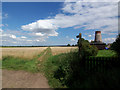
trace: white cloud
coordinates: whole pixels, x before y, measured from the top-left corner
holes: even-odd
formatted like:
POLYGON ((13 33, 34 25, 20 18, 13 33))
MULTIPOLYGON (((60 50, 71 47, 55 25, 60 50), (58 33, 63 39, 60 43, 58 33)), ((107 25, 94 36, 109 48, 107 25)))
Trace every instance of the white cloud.
POLYGON ((26 39, 28 37, 22 36, 21 37, 22 39, 26 39))
POLYGON ((5 24, 0 24, 0 27, 3 27, 4 25, 5 24))
POLYGON ((15 44, 18 42, 11 42, 15 44))
POLYGON ((0 40, 3 41, 8 41, 6 40, 0 40))
POLYGON ((38 42, 41 40, 36 40, 38 42))
POLYGON ((21 26, 22 29, 28 31, 34 32, 37 34, 35 35, 44 36, 42 35, 51 36, 56 36, 59 34, 55 31, 59 28, 55 25, 54 25, 51 19, 49 20, 50 19, 46 20, 38 20, 37 22, 29 23, 31 24, 21 26))
POLYGON ((44 42, 46 40, 42 39, 38 39, 33 41, 40 42, 44 42))
POLYGON ((7 12, 4 16, 7 17, 8 17, 8 16, 7 12))
POLYGON ((106 38, 102 40, 104 41, 102 42, 111 43, 113 42, 117 39, 115 38, 106 38))
POLYGON ((80 3, 82 2, 78 2, 74 3, 66 3, 64 7, 61 9, 66 13, 70 13, 74 15, 68 16, 72 18, 75 23, 73 23, 80 26, 74 27, 75 29, 83 27, 85 27, 86 30, 93 29, 99 29, 104 32, 115 31, 119 30, 118 29, 117 27, 118 23, 118 20, 116 19, 119 19, 115 17, 118 16, 118 11, 117 11, 118 9, 117 4, 119 3, 110 3, 112 2, 105 3, 101 2, 103 3, 93 2, 94 3, 89 2, 89 3, 84 2, 80 3), (103 28, 104 27, 106 28, 103 28))
POLYGON ((7 13, 3 14, 2 16, 0 16, 1 17, 0 20, 1 18, 4 19, 8 18, 8 14, 7 13))
MULTIPOLYGON (((80 2, 79 1, 72 3, 68 2, 64 3, 64 7, 62 8, 63 14, 57 14, 54 18, 42 20, 39 20, 36 22, 31 23, 27 25, 23 25, 21 28, 24 30, 30 31, 32 32, 36 32, 36 35, 43 36, 43 35, 50 36, 58 36, 58 34, 56 30, 59 28, 75 27, 73 28, 75 29, 79 29, 77 28, 85 27, 85 30, 96 29, 98 29, 102 31, 102 33, 107 33, 107 34, 111 32, 117 32, 118 30, 117 25, 118 27, 118 21, 116 17, 118 16, 118 3, 114 2, 106 2, 108 3, 100 2, 80 2), (66 16, 66 13, 70 13, 68 14, 66 16)), ((85 1, 87 0, 82 0, 85 1)))
POLYGON ((10 35, 11 38, 15 39, 17 37, 14 35, 10 35))
POLYGON ((65 2, 77 2, 75 1, 82 2, 119 2, 120 0, 65 0, 65 2))
POLYGON ((25 41, 32 42, 32 40, 31 40, 27 40, 25 41))
POLYGON ((92 37, 92 35, 88 35, 88 37, 92 37))
POLYGON ((76 39, 72 39, 70 40, 74 42, 75 40, 76 39))
POLYGON ((40 33, 36 33, 37 36, 44 36, 45 34, 40 33))
POLYGON ((1 30, 0 28, 0 33, 3 32, 2 28, 1 30))
POLYGON ((88 40, 90 42, 93 40, 88 40))

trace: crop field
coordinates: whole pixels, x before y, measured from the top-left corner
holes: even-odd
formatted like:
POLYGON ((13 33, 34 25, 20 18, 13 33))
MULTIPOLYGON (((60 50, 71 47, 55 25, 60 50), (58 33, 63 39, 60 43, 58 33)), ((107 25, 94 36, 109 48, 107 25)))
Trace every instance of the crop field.
POLYGON ((2 58, 2 48, 0 48, 0 61, 2 58))
POLYGON ((12 56, 21 58, 26 59, 32 59, 37 55, 46 49, 48 47, 23 47, 19 48, 15 47, 17 48, 2 48, 2 54, 3 58, 5 56, 12 56))
MULTIPOLYGON (((1 52, 2 50, 2 55, 0 58, 1 60, 2 56, 4 57, 5 56, 12 56, 26 59, 32 59, 37 55, 46 49, 48 47, 23 47, 19 48, 21 47, 17 48, 18 47, 14 48, 2 48, 1 52)), ((77 49, 77 47, 50 47, 52 51, 52 54, 55 55, 62 53, 66 53, 71 51, 72 50, 77 49)))
POLYGON ((52 51, 52 55, 57 55, 61 53, 66 53, 74 50, 78 48, 79 47, 50 47, 52 51))

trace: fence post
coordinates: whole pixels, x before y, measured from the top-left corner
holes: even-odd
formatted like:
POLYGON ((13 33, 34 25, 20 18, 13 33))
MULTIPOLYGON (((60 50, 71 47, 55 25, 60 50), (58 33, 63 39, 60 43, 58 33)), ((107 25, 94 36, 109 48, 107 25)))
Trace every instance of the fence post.
POLYGON ((75 37, 80 39, 78 41, 79 54, 80 58, 82 58, 82 56, 80 52, 81 51, 82 43, 82 36, 80 32, 78 36, 75 37))

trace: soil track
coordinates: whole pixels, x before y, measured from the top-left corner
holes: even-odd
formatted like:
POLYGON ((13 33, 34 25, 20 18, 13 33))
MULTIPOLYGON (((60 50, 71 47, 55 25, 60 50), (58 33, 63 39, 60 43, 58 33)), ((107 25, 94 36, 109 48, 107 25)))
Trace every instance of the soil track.
POLYGON ((40 73, 32 73, 24 71, 20 71, 6 70, 2 70, 2 88, 49 88, 49 86, 47 82, 47 79, 40 73))
MULTIPOLYGON (((50 88, 48 84, 48 83, 47 79, 42 75, 44 74, 38 73, 32 73, 24 71, 19 70, 21 71, 7 70, 3 69, 5 70, 2 70, 2 88, 50 88)), ((40 57, 39 58, 41 62, 42 60, 42 59, 45 55, 46 52, 44 52, 44 54, 40 57)))

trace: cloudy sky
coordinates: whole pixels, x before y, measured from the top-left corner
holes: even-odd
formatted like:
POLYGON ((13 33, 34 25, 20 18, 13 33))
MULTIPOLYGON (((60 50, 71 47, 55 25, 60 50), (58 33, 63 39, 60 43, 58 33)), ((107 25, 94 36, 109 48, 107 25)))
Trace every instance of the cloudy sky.
MULTIPOLYGON (((95 39, 94 38, 95 31, 100 30, 102 34, 102 38, 103 42, 110 43, 114 41, 118 33, 118 2, 112 2, 113 1, 119 1, 117 0, 109 0, 111 2, 99 2, 97 1, 99 0, 91 0, 94 2, 86 2, 89 0, 78 0, 75 2, 66 2, 69 0, 65 0, 65 2, 2 2, 2 19, 0 16, 0 20, 2 20, 2 24, 0 24, 0 29, 2 40, 1 40, 3 45, 65 45, 69 43, 72 44, 76 44, 78 39, 75 37, 80 33, 82 33, 82 37, 90 41, 95 39)), ((104 0, 104 1, 108 1, 108 0, 104 0)), ((1 17, 1 12, 0 15, 1 17)))

